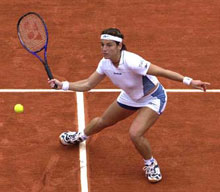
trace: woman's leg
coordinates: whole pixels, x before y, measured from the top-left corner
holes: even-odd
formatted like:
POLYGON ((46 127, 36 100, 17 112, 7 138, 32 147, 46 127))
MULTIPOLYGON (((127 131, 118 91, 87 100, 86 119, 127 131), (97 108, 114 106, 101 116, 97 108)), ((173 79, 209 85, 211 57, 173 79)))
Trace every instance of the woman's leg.
POLYGON ((145 167, 144 168, 146 177, 147 177, 150 182, 159 182, 162 178, 162 176, 157 161, 153 158, 150 145, 148 141, 144 136, 151 126, 155 123, 159 116, 156 112, 149 108, 146 107, 141 109, 140 110, 137 116, 133 122, 129 130, 131 139, 135 146, 137 150, 144 159, 145 163, 145 167))
POLYGON ((150 159, 152 156, 152 154, 149 142, 148 141, 144 135, 151 126, 155 123, 159 116, 156 112, 151 109, 147 107, 143 108, 141 108, 138 113, 131 126, 129 131, 131 139, 135 146, 137 150, 141 155, 144 159, 150 159))
POLYGON ((87 139, 87 137, 99 132, 105 128, 111 126, 135 113, 135 110, 128 110, 123 108, 119 106, 116 100, 106 109, 106 110, 101 117, 97 117, 91 120, 90 122, 85 128, 83 132, 72 132, 70 131, 61 133, 60 137, 59 135, 60 142, 64 145, 72 145, 77 144, 87 139))
POLYGON ((106 110, 101 117, 97 117, 91 120, 89 124, 86 127, 84 131, 85 135, 89 136, 99 132, 105 128, 111 126, 135 113, 135 110, 128 110, 123 108, 118 105, 117 101, 114 101, 106 110))

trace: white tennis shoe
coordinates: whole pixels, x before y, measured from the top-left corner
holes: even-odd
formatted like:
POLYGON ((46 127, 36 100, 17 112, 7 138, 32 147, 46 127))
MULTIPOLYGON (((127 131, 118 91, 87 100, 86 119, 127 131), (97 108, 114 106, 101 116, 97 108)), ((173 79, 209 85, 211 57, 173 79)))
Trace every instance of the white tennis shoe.
POLYGON ((145 175, 148 179, 150 182, 154 183, 158 182, 162 180, 162 175, 160 171, 160 169, 156 160, 154 158, 154 162, 151 163, 151 165, 144 165, 146 166, 142 169, 145 171, 145 175))
POLYGON ((79 142, 83 142, 83 140, 81 136, 81 133, 77 132, 74 132, 69 131, 61 133, 59 137, 61 144, 66 145, 75 145, 81 143, 79 142))

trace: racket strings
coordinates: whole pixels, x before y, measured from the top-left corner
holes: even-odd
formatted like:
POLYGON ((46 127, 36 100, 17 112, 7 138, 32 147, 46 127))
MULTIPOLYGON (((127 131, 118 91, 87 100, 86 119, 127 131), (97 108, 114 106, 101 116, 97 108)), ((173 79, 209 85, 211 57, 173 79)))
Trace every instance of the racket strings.
POLYGON ((19 36, 23 43, 30 51, 35 52, 40 51, 45 45, 47 40, 47 36, 45 28, 43 23, 41 19, 37 16, 33 14, 29 14, 22 19, 19 25, 19 36))

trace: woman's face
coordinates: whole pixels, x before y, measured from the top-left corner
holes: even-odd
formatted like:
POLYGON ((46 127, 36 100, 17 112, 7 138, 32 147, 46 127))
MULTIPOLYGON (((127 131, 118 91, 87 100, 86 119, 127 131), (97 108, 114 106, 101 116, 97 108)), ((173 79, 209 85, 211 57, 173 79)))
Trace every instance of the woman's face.
POLYGON ((122 47, 122 43, 121 42, 118 46, 115 41, 109 40, 101 40, 101 50, 104 58, 106 59, 110 59, 114 61, 117 57, 118 58, 119 55, 120 57, 120 51, 122 47))

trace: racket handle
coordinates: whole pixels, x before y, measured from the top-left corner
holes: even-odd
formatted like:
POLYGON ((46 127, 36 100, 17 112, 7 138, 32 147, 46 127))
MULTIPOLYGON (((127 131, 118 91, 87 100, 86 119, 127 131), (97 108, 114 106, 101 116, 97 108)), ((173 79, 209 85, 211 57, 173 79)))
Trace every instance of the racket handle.
MULTIPOLYGON (((45 69, 49 78, 50 79, 54 79, 54 78, 51 71, 49 67, 49 65, 45 64, 44 65, 45 69)), ((58 88, 57 87, 57 84, 55 84, 53 88, 54 89, 58 88)))

